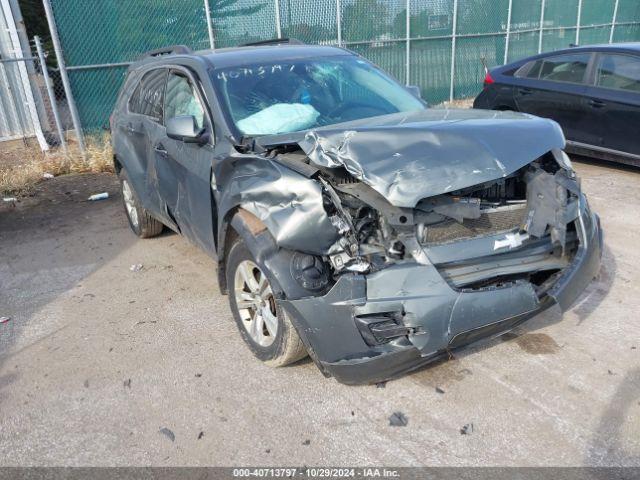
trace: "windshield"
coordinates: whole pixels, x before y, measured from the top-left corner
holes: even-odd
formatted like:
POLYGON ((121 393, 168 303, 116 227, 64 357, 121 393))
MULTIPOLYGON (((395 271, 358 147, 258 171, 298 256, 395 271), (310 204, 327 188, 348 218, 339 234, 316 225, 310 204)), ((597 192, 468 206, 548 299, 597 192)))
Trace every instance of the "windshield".
POLYGON ((291 60, 275 63, 260 63, 216 70, 212 74, 214 82, 224 101, 237 128, 246 136, 286 133, 327 125, 381 115, 425 109, 426 105, 374 66, 358 57, 349 55, 314 59, 291 60))

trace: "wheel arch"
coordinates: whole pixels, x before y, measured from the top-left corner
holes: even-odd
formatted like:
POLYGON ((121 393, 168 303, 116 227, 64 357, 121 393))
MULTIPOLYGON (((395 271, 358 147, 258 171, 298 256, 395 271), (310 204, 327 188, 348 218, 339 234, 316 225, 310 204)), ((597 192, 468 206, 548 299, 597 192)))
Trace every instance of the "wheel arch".
POLYGON ((226 280, 226 262, 230 248, 237 239, 240 238, 245 241, 252 254, 256 255, 255 236, 267 230, 266 225, 256 216, 247 210, 241 207, 235 207, 225 215, 221 224, 221 230, 218 236, 218 263, 217 274, 219 287, 222 294, 228 294, 228 286, 226 280))

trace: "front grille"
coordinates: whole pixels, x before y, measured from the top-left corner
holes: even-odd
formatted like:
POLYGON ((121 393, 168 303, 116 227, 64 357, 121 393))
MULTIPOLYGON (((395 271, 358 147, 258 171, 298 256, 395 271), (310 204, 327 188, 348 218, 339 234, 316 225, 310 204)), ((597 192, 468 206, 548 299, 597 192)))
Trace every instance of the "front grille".
POLYGON ((480 218, 476 219, 464 219, 462 224, 451 218, 439 223, 427 226, 424 242, 428 244, 438 243, 442 243, 498 233, 522 227, 526 217, 526 204, 521 204, 495 209, 481 214, 480 218))

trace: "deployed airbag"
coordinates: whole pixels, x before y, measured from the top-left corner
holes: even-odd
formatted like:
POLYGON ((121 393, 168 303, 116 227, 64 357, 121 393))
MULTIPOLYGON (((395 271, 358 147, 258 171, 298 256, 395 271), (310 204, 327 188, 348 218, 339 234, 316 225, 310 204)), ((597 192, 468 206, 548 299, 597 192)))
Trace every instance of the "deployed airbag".
POLYGON ((237 126, 243 133, 252 135, 273 134, 291 132, 308 128, 315 123, 319 113, 312 105, 296 103, 279 103, 268 107, 237 122, 237 126))

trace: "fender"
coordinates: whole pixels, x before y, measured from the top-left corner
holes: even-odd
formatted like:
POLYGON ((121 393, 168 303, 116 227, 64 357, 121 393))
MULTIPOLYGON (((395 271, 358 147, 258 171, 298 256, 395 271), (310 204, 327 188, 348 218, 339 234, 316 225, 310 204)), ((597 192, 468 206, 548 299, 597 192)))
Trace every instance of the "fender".
MULTIPOLYGON (((316 255, 326 254, 329 248, 339 237, 338 231, 331 223, 324 209, 322 186, 316 180, 306 177, 275 160, 254 155, 241 155, 235 154, 231 161, 223 162, 215 173, 215 181, 219 187, 219 218, 225 218, 223 225, 232 218, 233 212, 240 208, 256 216, 270 233, 279 247, 316 255)), ((220 252, 224 251, 221 244, 227 232, 220 232, 218 237, 220 242, 220 252)))

